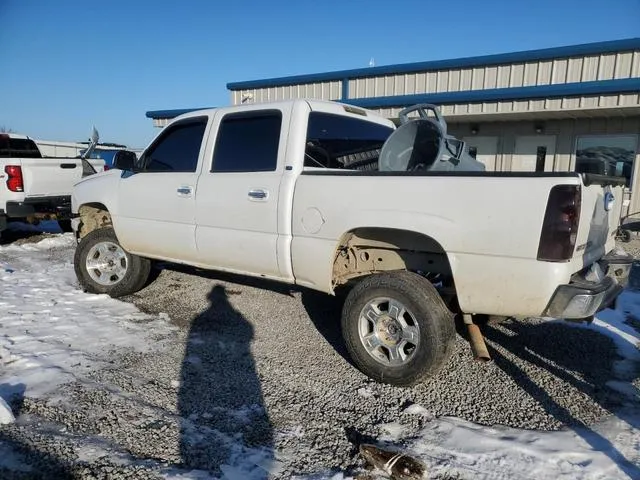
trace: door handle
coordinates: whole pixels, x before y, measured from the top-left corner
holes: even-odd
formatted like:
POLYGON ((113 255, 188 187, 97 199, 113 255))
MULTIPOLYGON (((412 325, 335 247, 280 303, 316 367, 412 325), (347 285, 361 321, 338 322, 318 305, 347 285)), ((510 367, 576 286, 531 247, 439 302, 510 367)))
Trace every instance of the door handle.
POLYGON ((249 190, 248 195, 251 200, 262 200, 267 199, 268 195, 268 191, 267 191, 260 189, 249 190))
POLYGON ((178 195, 183 196, 191 196, 192 192, 192 187, 186 186, 182 186, 178 188, 177 187, 177 191, 178 195))

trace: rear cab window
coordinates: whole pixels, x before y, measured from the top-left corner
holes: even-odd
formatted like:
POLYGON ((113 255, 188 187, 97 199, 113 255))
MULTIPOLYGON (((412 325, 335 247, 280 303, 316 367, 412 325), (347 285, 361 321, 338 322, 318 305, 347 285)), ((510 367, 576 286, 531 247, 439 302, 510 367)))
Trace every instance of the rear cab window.
POLYGON ((0 134, 0 158, 43 158, 36 144, 33 140, 26 138, 13 138, 6 134, 0 134))
POLYGON ((380 151, 388 137, 394 132, 394 128, 362 119, 329 113, 313 111, 309 114, 304 163, 305 168, 321 168, 367 170, 377 170, 380 151))

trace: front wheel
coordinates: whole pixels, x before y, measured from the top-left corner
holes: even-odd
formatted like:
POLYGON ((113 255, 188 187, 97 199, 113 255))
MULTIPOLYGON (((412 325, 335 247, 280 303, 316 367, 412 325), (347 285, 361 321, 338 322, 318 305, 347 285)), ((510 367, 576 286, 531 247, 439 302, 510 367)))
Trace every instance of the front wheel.
POLYGON ((122 248, 112 228, 108 227, 91 231, 82 239, 76 248, 74 259, 74 269, 79 282, 82 288, 89 293, 102 294, 107 294, 113 297, 119 297, 136 292, 143 288, 150 274, 151 264, 149 260, 129 253, 122 248))
POLYGON ((453 316, 446 307, 435 287, 426 278, 411 272, 402 271, 376 274, 364 278, 348 294, 342 311, 342 330, 346 346, 356 365, 363 373, 377 381, 400 386, 410 386, 436 374, 446 362, 452 352, 455 338, 455 325, 453 316))

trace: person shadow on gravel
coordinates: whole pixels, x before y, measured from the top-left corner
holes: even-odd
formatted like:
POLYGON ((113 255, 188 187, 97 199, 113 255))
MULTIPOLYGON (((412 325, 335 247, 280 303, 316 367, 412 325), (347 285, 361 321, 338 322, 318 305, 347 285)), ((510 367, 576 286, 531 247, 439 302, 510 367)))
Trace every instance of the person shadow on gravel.
POLYGON ((180 449, 183 469, 208 471, 216 475, 223 474, 230 478, 266 478, 272 462, 273 432, 264 403, 260 381, 252 356, 250 346, 253 336, 253 327, 229 302, 227 289, 217 284, 208 295, 209 307, 192 321, 182 366, 178 400, 178 407, 181 418, 180 449))

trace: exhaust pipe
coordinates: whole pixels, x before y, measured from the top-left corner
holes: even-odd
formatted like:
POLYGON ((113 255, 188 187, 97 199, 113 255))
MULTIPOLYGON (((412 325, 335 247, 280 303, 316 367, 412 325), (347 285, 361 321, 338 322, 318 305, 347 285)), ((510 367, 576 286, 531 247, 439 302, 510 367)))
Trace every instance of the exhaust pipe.
POLYGON ((466 325, 470 343, 474 358, 479 361, 486 362, 491 360, 484 338, 478 326, 473 321, 471 315, 465 314, 463 318, 466 325))

